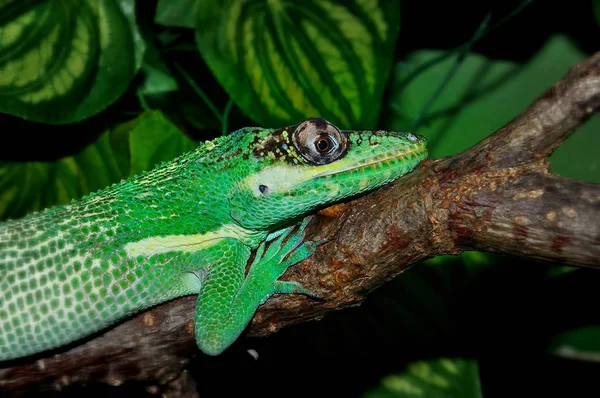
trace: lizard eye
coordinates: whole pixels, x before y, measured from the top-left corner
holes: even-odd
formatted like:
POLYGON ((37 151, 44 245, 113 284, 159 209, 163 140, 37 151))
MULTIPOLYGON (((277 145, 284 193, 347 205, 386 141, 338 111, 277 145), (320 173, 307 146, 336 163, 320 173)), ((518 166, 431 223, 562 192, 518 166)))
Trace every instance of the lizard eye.
POLYGON ((317 151, 321 153, 327 153, 332 147, 333 149, 333 143, 332 143, 330 138, 325 136, 320 136, 315 140, 314 144, 317 151))
POLYGON ((349 142, 345 134, 332 124, 321 118, 312 118, 302 123, 297 127, 292 135, 292 142, 300 154, 311 163, 319 165, 330 163, 342 157, 347 153, 349 146, 349 142))

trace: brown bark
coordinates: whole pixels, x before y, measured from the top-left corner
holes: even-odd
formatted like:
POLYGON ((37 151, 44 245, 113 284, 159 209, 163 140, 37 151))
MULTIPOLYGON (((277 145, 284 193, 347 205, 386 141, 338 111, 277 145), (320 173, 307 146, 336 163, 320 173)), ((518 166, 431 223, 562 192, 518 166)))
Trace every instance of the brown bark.
MULTIPOLYGON (((546 261, 557 261, 578 266, 600 268, 600 186, 576 181, 554 175, 549 171, 548 155, 570 134, 600 108, 600 52, 569 70, 567 75, 547 91, 519 116, 489 137, 466 151, 446 158, 424 161, 415 171, 384 188, 346 204, 325 209, 311 224, 306 238, 324 242, 313 256, 288 270, 282 279, 297 280, 322 295, 323 301, 297 295, 276 295, 258 310, 247 335, 265 336, 287 326, 321 318, 329 311, 358 305, 369 292, 401 273, 419 260, 442 254, 457 254, 466 250, 487 251, 546 261)), ((186 297, 160 306, 136 317, 104 333, 67 348, 6 364, 0 370, 0 392, 26 392, 30 389, 59 389, 72 384, 100 381, 115 385, 134 380, 149 383, 148 391, 160 391, 161 386, 175 380, 173 390, 190 383, 180 375, 192 356, 201 355, 194 346, 192 317, 196 297, 186 297)))

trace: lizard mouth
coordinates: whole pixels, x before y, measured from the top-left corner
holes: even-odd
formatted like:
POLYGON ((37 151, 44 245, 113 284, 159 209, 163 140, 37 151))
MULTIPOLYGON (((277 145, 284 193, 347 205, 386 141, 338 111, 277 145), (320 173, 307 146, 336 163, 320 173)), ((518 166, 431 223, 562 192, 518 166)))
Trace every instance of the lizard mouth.
POLYGON ((369 168, 374 168, 380 165, 388 163, 393 166, 399 164, 417 163, 426 157, 427 151, 425 147, 417 147, 410 151, 402 150, 398 150, 392 153, 384 154, 374 159, 373 158, 353 164, 349 164, 344 167, 340 167, 333 169, 323 171, 314 175, 312 179, 317 179, 325 177, 330 177, 339 174, 355 171, 363 171, 369 168))

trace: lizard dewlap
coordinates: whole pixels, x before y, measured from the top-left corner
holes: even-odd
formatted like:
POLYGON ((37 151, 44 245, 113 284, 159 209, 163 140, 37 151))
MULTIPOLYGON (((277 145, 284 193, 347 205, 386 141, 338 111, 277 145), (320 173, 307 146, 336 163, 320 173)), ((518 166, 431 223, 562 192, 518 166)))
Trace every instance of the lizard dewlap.
POLYGON ((147 308, 183 295, 198 294, 194 318, 196 342, 205 354, 218 355, 234 342, 248 324, 257 308, 275 293, 311 293, 299 284, 277 280, 288 267, 304 259, 314 251, 316 243, 303 241, 306 218, 296 229, 294 224, 314 210, 383 185, 411 171, 427 154, 424 138, 408 133, 343 131, 322 119, 310 119, 300 124, 281 129, 243 128, 229 135, 199 145, 196 149, 139 176, 135 176, 73 202, 0 223, 0 360, 22 357, 77 341, 147 308), (246 276, 246 266, 253 249, 256 255, 246 276))

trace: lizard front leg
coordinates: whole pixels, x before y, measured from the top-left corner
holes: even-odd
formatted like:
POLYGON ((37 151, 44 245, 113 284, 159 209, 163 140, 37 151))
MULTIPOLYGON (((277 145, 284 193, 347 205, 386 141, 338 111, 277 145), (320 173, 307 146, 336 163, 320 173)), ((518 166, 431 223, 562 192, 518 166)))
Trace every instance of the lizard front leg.
POLYGON ((249 252, 245 259, 239 258, 234 261, 229 260, 210 268, 205 274, 202 281, 195 314, 195 331, 196 341, 200 349, 208 355, 218 355, 233 343, 246 327, 259 306, 275 293, 297 293, 313 295, 309 290, 294 282, 277 281, 287 268, 312 254, 317 246, 315 242, 302 242, 308 219, 299 226, 299 230, 293 234, 294 227, 285 229, 269 246, 266 250, 264 241, 258 248, 255 259, 251 265, 248 274, 244 279, 245 270, 249 252))

